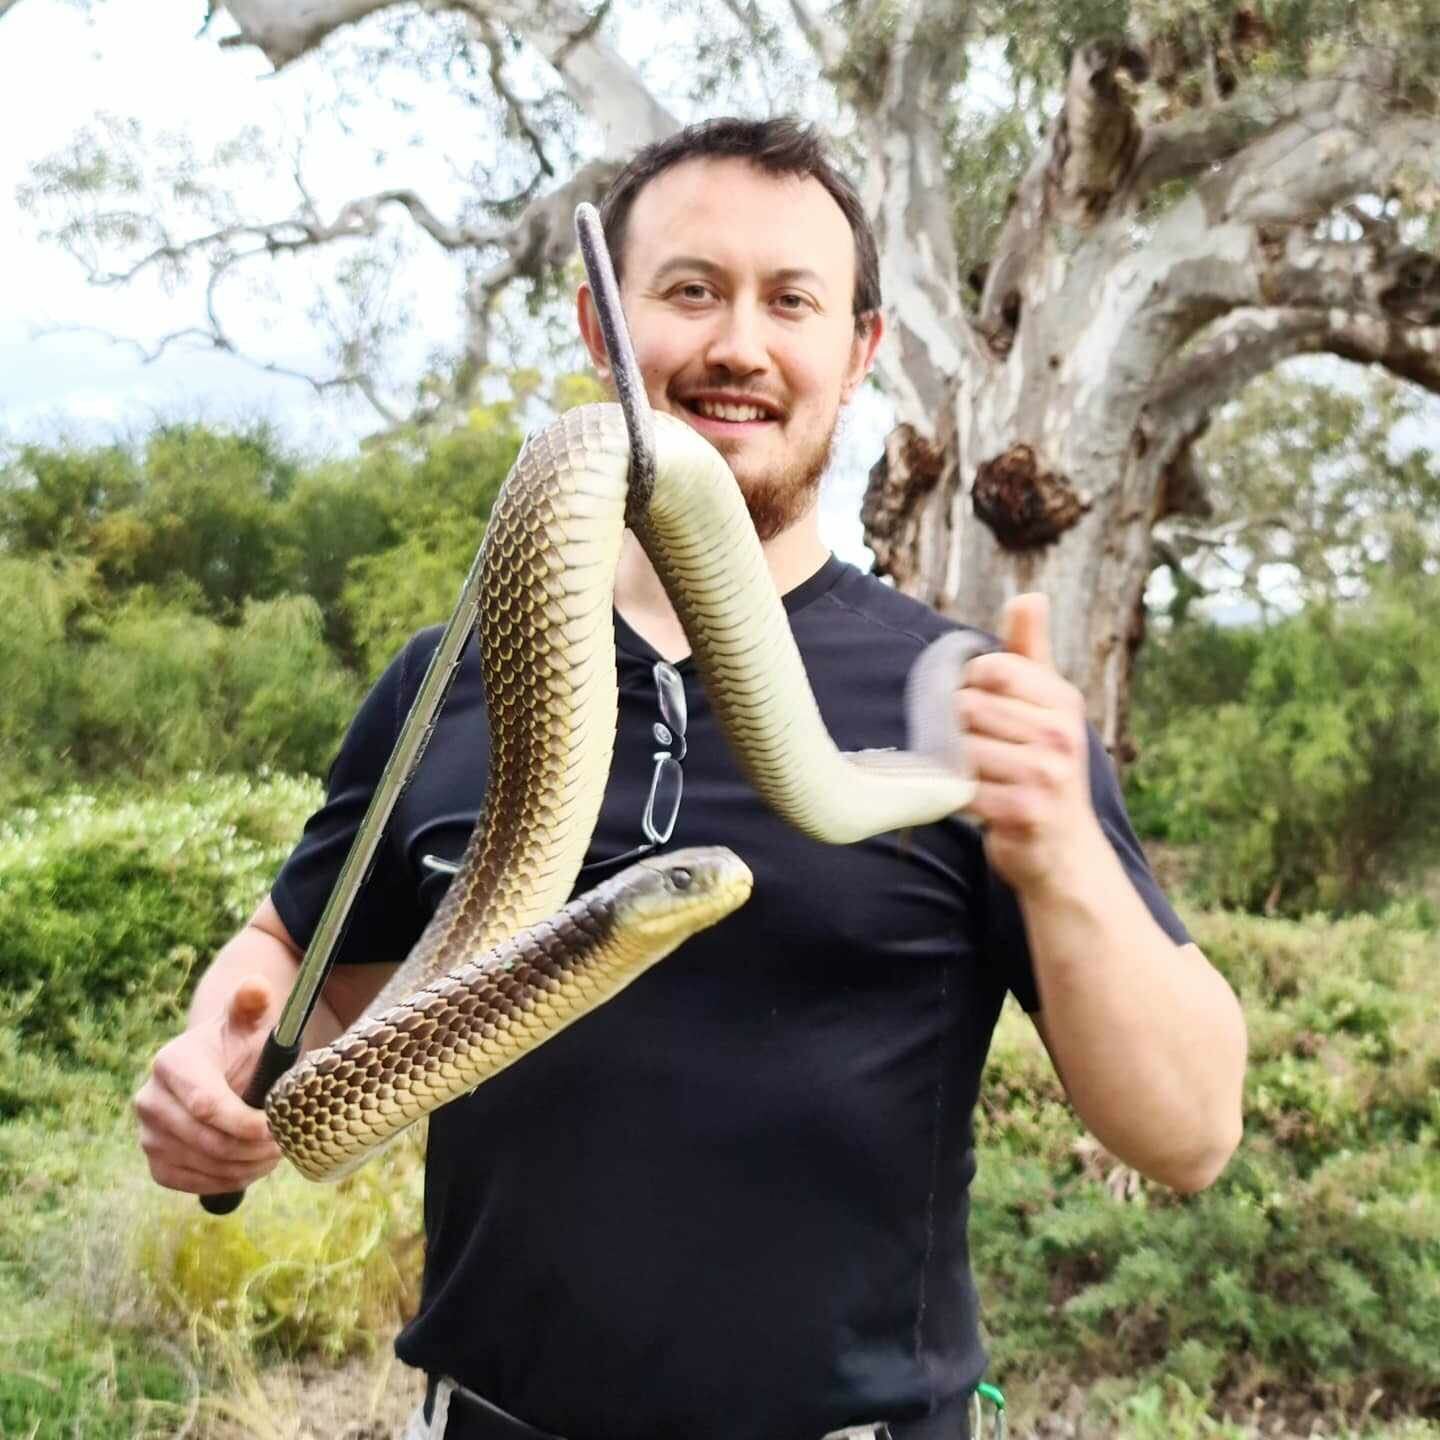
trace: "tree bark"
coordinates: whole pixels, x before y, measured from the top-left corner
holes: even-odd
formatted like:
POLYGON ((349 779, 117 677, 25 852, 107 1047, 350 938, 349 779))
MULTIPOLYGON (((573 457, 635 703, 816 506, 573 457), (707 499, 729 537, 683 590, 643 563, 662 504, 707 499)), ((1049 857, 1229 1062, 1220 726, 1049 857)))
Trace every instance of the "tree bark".
POLYGON ((1143 594, 1155 561, 1153 528, 1168 514, 1206 509, 1188 449, 1214 409, 1284 357, 1318 349, 1379 362, 1435 386, 1440 263, 1371 225, 1357 238, 1318 233, 1315 223, 1358 195, 1376 193, 1405 166, 1435 169, 1436 122, 1389 109, 1382 62, 1358 56, 1346 74, 1263 96, 1244 96, 1146 132, 1136 116, 1133 85, 1147 74, 1147 58, 1128 45, 1090 44, 1075 55, 1062 110, 1017 192, 973 320, 964 320, 935 430, 914 423, 894 437, 872 476, 862 519, 879 568, 903 589, 966 621, 992 627, 1006 598, 1030 588, 1050 594, 1056 664, 1085 693, 1090 716, 1113 755, 1126 755, 1130 666, 1143 630, 1143 594), (1189 194, 1152 219, 1141 208, 1158 184, 1191 178, 1189 194))

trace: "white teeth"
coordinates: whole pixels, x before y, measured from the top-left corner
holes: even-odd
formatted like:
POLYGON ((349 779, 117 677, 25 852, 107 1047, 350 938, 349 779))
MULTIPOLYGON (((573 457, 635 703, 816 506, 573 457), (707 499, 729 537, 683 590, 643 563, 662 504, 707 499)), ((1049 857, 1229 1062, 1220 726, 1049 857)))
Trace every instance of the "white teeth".
POLYGON ((695 409, 700 413, 710 418, 716 418, 728 421, 753 421, 767 418, 767 413, 759 407, 727 404, 702 400, 694 402, 695 409))

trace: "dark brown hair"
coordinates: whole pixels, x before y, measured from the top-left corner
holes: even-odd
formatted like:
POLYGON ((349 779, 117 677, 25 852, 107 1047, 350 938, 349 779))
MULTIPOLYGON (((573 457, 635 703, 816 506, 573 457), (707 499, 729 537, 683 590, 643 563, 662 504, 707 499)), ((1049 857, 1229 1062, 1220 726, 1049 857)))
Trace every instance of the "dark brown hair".
POLYGON ((614 181, 599 205, 603 228, 618 280, 623 274, 624 248, 630 213, 637 195, 645 185, 673 166, 695 158, 744 158, 765 173, 781 176, 811 176, 823 185, 842 211, 852 231, 856 254, 853 311, 857 321, 881 307, 878 255, 874 234, 854 186, 832 165, 822 138, 812 129, 787 116, 758 121, 727 117, 700 122, 639 150, 614 181))

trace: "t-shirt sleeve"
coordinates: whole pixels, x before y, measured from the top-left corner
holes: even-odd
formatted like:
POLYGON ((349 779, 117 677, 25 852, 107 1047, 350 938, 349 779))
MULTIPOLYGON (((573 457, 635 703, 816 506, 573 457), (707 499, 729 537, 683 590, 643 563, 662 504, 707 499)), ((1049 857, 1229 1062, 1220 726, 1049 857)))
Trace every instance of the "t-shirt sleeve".
MULTIPOLYGON (((302 837, 282 867, 270 895, 293 940, 303 949, 309 944, 418 688, 434 644, 434 636, 424 631, 412 639, 374 685, 354 717, 328 774, 326 801, 306 822, 302 837)), ((354 902, 335 963, 402 962, 423 930, 426 919, 416 893, 387 836, 376 853, 372 869, 354 902)))
MULTIPOLYGON (((1102 829, 1135 888, 1161 929, 1179 946, 1190 942, 1190 935, 1157 882, 1131 824, 1115 770, 1094 727, 1088 727, 1091 798, 1102 829)), ((1029 946, 1018 901, 1010 887, 987 866, 989 913, 988 941, 992 952, 1006 967, 1011 991, 1027 1013, 1040 1010, 1040 1004, 1029 946)))

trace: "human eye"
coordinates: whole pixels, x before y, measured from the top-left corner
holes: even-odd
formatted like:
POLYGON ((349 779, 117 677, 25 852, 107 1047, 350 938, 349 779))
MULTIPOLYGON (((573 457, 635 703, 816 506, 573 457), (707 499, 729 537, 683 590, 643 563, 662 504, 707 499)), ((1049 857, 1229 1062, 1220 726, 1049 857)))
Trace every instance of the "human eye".
POLYGON ((777 295, 775 299, 776 306, 784 313, 799 315, 814 307, 809 298, 801 292, 793 291, 785 291, 777 295))
POLYGON ((702 303, 712 297, 712 288, 701 280, 688 280, 675 285, 669 292, 670 297, 691 304, 702 303))

